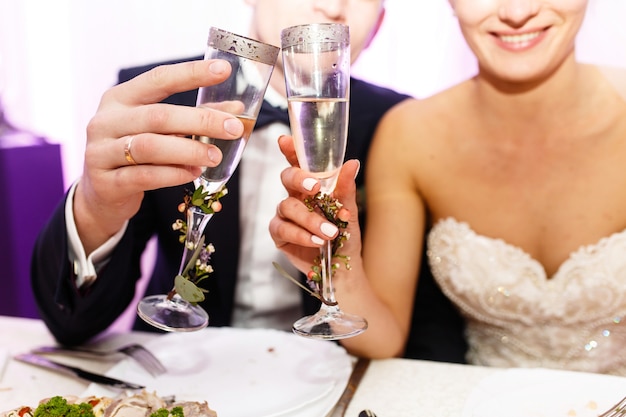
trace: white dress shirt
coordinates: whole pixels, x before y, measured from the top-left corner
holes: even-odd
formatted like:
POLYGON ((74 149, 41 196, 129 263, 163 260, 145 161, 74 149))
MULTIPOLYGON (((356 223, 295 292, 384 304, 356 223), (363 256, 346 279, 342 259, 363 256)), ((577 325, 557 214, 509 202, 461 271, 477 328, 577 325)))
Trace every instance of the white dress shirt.
MULTIPOLYGON (((240 166, 240 223, 242 227, 238 277, 236 291, 233 325, 239 327, 263 327, 289 330, 294 321, 302 316, 301 299, 301 289, 278 273, 271 262, 277 262, 293 276, 297 278, 297 271, 275 246, 268 229, 270 221, 275 214, 277 204, 288 195, 280 180, 280 174, 288 165, 277 144, 278 136, 290 133, 289 127, 279 123, 274 123, 254 131, 247 145, 240 166)), ((274 90, 268 87, 264 98, 273 106, 287 109, 287 101, 274 90)))

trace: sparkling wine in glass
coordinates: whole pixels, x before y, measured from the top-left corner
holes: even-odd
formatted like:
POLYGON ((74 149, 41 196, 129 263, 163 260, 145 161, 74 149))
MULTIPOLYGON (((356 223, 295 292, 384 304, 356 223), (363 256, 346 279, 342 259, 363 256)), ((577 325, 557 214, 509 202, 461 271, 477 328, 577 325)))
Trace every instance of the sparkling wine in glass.
MULTIPOLYGON (((291 27, 283 30, 281 34, 282 53, 291 128, 299 164, 302 169, 309 171, 320 180, 322 194, 332 195, 344 159, 347 139, 350 77, 350 47, 348 26, 339 24, 310 24, 291 27)), ((293 324, 293 332, 303 336, 331 340, 341 339, 358 335, 367 329, 367 322, 364 318, 342 311, 336 302, 332 280, 332 242, 328 241, 320 250, 320 261, 322 282, 321 289, 322 305, 316 314, 302 318, 293 324)))
MULTIPOLYGON (((194 135, 192 139, 219 147, 223 155, 221 163, 216 167, 204 169, 202 173, 194 182, 196 189, 202 186, 202 191, 208 194, 209 199, 221 191, 238 165, 255 124, 280 48, 216 28, 210 28, 207 46, 204 59, 225 59, 231 64, 231 73, 228 79, 217 85, 199 88, 196 107, 206 107, 232 114, 244 123, 244 131, 242 137, 234 140, 226 140, 194 135)), ((186 299, 175 287, 167 294, 148 296, 141 300, 137 308, 138 314, 143 320, 160 329, 168 331, 192 331, 202 329, 208 325, 208 313, 193 300, 186 299)), ((207 224, 213 215, 194 205, 190 205, 187 210, 187 231, 184 244, 183 254, 176 282, 188 285, 184 281, 180 281, 188 272, 189 261, 198 256, 198 248, 204 244, 203 234, 207 224)))

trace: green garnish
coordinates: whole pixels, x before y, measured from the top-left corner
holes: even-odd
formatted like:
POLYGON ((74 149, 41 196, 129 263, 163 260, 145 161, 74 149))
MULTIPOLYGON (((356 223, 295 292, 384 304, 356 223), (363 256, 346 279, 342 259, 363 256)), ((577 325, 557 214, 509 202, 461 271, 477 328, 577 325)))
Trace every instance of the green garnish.
POLYGON ((51 398, 45 403, 40 404, 34 412, 34 417, 95 417, 92 405, 88 403, 74 404, 68 404, 66 399, 60 396, 56 396, 51 398))
POLYGON ((170 410, 163 408, 162 408, 151 414, 150 413, 150 417, 184 417, 183 408, 179 406, 178 406, 170 410))

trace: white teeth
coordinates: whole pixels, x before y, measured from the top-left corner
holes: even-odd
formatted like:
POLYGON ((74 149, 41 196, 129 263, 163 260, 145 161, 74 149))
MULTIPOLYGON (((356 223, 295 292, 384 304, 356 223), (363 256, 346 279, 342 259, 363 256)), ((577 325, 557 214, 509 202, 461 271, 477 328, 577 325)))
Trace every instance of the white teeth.
POLYGON ((503 42, 508 43, 526 43, 539 36, 542 33, 539 31, 535 32, 516 35, 504 35, 500 36, 500 38, 503 42))

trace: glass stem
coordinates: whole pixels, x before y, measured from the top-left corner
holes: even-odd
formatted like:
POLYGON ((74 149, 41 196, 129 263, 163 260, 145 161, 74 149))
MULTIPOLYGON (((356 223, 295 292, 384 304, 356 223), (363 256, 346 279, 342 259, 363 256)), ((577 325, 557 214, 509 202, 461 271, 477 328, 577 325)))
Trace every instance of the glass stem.
MULTIPOLYGON (((183 255, 179 269, 179 275, 184 275, 187 265, 192 257, 196 248, 202 237, 207 224, 213 215, 213 213, 209 214, 205 213, 203 210, 196 206, 190 206, 187 211, 187 230, 185 238, 183 255)), ((173 288, 168 297, 169 299, 175 294, 175 290, 173 288)))
POLYGON ((329 306, 333 306, 337 305, 334 292, 334 287, 332 281, 332 275, 333 271, 332 266, 332 241, 327 241, 325 245, 320 248, 320 261, 322 281, 322 302, 329 306))

